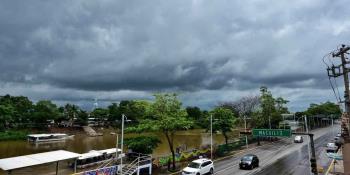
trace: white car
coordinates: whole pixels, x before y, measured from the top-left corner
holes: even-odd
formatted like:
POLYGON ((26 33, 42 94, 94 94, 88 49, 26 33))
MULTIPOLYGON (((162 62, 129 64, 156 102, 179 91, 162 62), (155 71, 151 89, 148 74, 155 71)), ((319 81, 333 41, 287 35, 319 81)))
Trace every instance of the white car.
POLYGON ((295 135, 294 142, 295 143, 302 143, 303 141, 303 137, 299 135, 297 135, 296 137, 295 135))
POLYGON ((334 143, 327 143, 326 153, 327 152, 336 152, 338 148, 338 146, 334 143))
POLYGON ((209 174, 213 174, 214 170, 214 166, 212 161, 209 159, 202 158, 204 159, 199 159, 195 160, 188 164, 188 166, 182 170, 182 175, 200 175, 209 174))

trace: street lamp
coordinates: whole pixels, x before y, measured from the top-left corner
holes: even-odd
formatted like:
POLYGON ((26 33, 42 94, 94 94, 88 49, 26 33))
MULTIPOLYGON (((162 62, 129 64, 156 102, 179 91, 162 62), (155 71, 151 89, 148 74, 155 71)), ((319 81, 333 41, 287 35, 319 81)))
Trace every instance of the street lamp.
MULTIPOLYGON (((247 124, 246 119, 247 121, 246 115, 244 115, 245 128, 245 132, 247 132, 247 124)), ((245 134, 246 147, 248 150, 248 142, 247 135, 245 134)))
MULTIPOLYGON (((211 152, 211 157, 210 157, 213 161, 213 131, 212 124, 213 118, 211 113, 210 118, 210 123, 211 137, 211 150, 210 148, 211 152)), ((219 119, 214 119, 216 121, 219 119)))
MULTIPOLYGON (((297 122, 297 123, 299 127, 299 120, 302 119, 303 119, 303 117, 299 117, 301 118, 298 118, 296 122, 297 122)), ((303 127, 303 132, 305 132, 305 128, 304 130, 305 125, 305 123, 303 127)))
POLYGON ((212 147, 213 143, 212 134, 213 136, 212 127, 212 113, 210 116, 211 130, 211 150, 210 148, 211 152, 211 160, 213 160, 212 157, 212 147))
POLYGON ((123 164, 122 166, 123 162, 123 146, 124 132, 124 121, 126 120, 127 122, 132 120, 128 120, 126 116, 123 114, 122 115, 122 127, 121 142, 121 159, 120 163, 121 171, 121 175, 122 175, 123 171, 122 173, 123 164))

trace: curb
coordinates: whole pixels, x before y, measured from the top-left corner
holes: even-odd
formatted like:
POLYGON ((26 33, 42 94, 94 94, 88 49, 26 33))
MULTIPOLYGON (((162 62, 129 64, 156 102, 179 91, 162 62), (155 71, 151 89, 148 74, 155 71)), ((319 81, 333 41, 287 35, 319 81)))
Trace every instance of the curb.
POLYGON ((325 173, 325 175, 328 175, 330 171, 333 167, 334 163, 334 159, 333 159, 330 164, 330 165, 325 173))

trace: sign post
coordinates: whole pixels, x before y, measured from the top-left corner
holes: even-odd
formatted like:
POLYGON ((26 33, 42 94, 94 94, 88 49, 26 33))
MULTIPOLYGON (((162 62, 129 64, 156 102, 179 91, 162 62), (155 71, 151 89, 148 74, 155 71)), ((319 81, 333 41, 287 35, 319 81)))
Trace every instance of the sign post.
POLYGON ((290 129, 253 129, 253 131, 252 132, 254 137, 268 136, 273 137, 291 137, 292 133, 290 129))

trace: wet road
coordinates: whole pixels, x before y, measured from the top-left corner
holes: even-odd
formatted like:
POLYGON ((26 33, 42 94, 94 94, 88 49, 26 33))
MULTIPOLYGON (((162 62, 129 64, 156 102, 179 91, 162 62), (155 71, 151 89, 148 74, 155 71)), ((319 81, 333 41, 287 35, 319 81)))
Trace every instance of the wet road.
MULTIPOLYGON (((252 174, 267 175, 275 174, 277 175, 281 174, 286 175, 305 175, 310 174, 310 167, 308 155, 308 145, 309 139, 304 135, 304 143, 299 144, 293 143, 293 139, 283 139, 279 141, 249 150, 236 155, 228 159, 216 162, 215 163, 216 170, 214 174, 221 175, 254 175, 252 174), (256 154, 260 160, 260 167, 253 170, 240 170, 238 166, 239 160, 241 156, 248 153, 256 154)), ((332 140, 340 128, 341 126, 337 125, 332 128, 330 127, 317 130, 313 132, 315 135, 315 145, 317 160, 318 165, 323 167, 326 171, 330 161, 326 156, 325 151, 325 144, 332 140)))
MULTIPOLYGON (((279 159, 272 164, 263 168, 255 174, 264 175, 278 174, 299 175, 303 175, 310 174, 310 164, 308 154, 308 145, 303 145, 301 149, 293 152, 279 159)), ((331 161, 326 155, 325 149, 325 145, 333 139, 336 133, 330 132, 323 135, 315 140, 315 146, 317 161, 318 166, 322 166, 322 168, 326 171, 331 161)))

